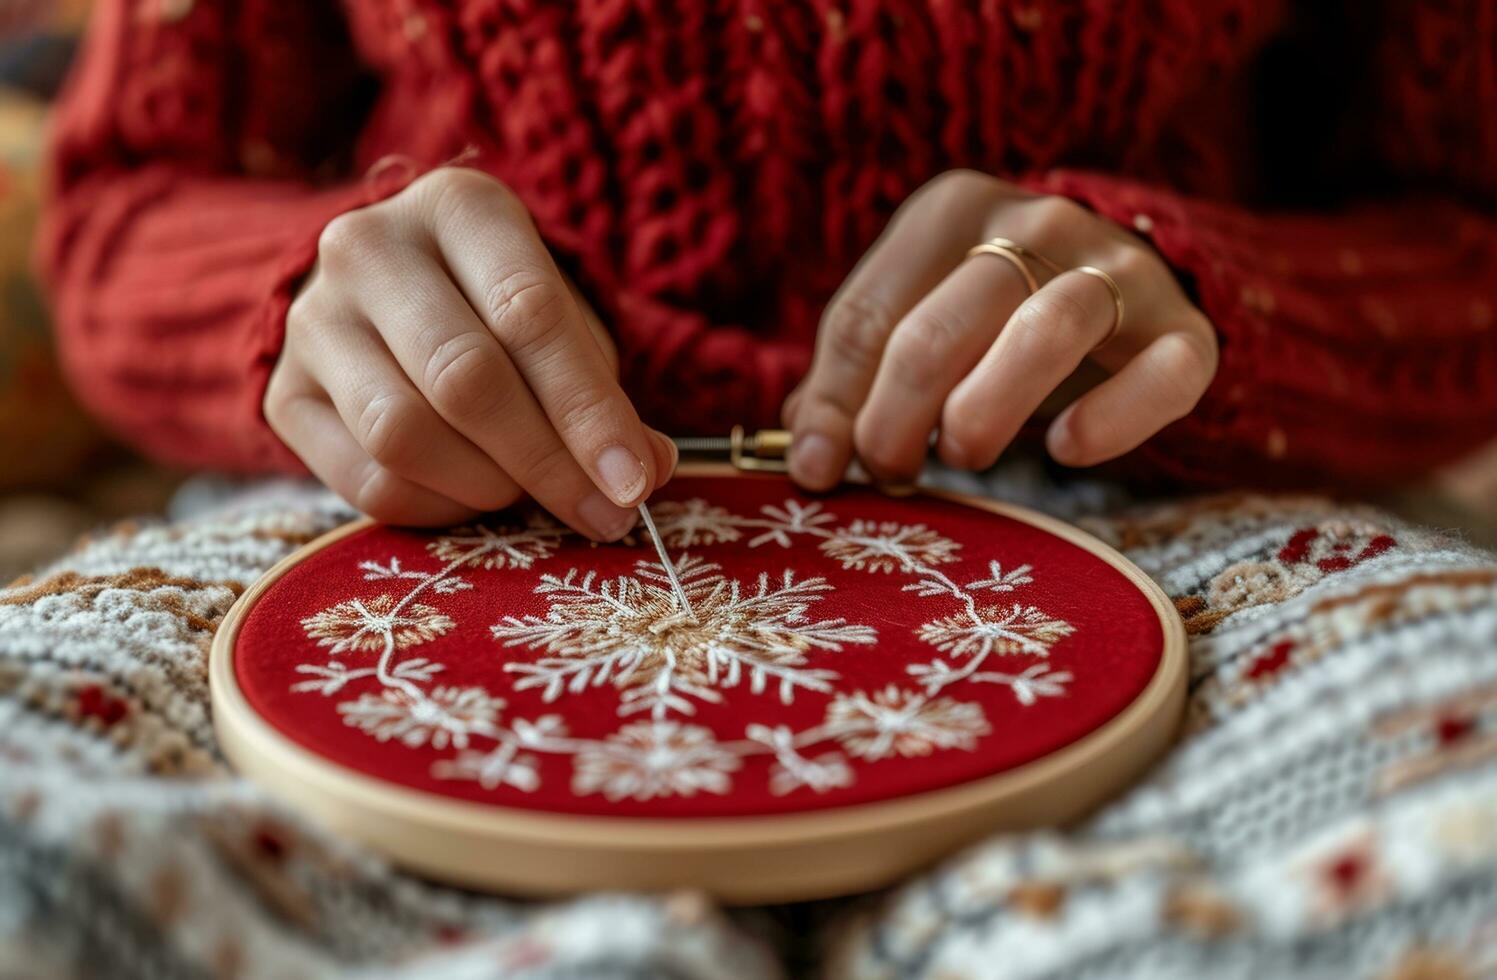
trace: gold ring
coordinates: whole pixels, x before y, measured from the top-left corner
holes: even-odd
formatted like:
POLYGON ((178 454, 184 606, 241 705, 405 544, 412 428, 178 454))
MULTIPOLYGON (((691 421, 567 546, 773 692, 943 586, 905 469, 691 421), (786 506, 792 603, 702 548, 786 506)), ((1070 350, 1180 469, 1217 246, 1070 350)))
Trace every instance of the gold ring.
POLYGON ((1058 275, 1065 271, 1060 265, 1045 256, 1014 241, 1000 237, 988 239, 988 243, 1013 251, 1022 258, 1031 259, 1043 267, 1053 275, 1058 275))
POLYGON ((989 254, 997 256, 1010 263, 1020 274, 1023 278, 1029 295, 1033 295, 1038 289, 1038 284, 1032 272, 1016 250, 1005 244, 1000 244, 994 240, 977 245, 967 252, 968 258, 982 254, 989 254))
POLYGON ((1110 331, 1093 349, 1099 348, 1112 340, 1120 330, 1124 321, 1125 307, 1123 296, 1120 288, 1114 279, 1106 272, 1093 266, 1080 266, 1073 270, 1099 279, 1105 284, 1111 293, 1115 304, 1115 317, 1110 331))

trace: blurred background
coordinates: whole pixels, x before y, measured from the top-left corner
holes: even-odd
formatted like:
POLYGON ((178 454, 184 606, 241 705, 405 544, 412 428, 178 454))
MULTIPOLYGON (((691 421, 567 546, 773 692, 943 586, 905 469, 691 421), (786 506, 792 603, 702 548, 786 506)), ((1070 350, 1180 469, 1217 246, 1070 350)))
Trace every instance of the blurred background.
POLYGON ((30 256, 41 195, 40 174, 47 114, 80 37, 89 5, 88 0, 0 0, 0 584, 65 550, 79 534, 125 516, 162 511, 181 480, 181 475, 143 462, 109 439, 77 406, 61 376, 53 352, 45 303, 32 273, 30 256))
MULTIPOLYGON (((45 303, 32 271, 31 252, 42 192, 41 176, 48 111, 82 35, 90 0, 0 0, 0 585, 64 552, 82 533, 118 520, 167 512, 187 476, 144 461, 113 440, 78 407, 60 373, 52 347, 45 303)), ((1418 486, 1387 493, 1345 491, 1349 496, 1366 497, 1420 523, 1457 530, 1471 542, 1497 546, 1497 446, 1418 486)), ((178 502, 213 494, 225 485, 201 479, 178 502)))

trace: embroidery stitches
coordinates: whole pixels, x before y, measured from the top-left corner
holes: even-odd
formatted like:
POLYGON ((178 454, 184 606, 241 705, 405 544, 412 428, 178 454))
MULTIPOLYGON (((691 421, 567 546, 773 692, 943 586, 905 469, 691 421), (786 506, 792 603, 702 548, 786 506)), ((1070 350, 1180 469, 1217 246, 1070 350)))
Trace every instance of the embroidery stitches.
POLYGON ((596 585, 593 572, 579 577, 575 568, 560 579, 546 574, 536 592, 553 598, 548 616, 508 617, 491 632, 507 646, 539 647, 555 655, 535 663, 508 663, 504 669, 523 675, 515 689, 543 687, 545 701, 555 701, 569 685, 575 690, 611 682, 623 692, 620 715, 648 709, 658 718, 671 711, 692 714, 691 698, 720 702, 719 688, 733 688, 746 678, 755 695, 774 683, 782 703, 790 703, 797 688, 826 692, 836 672, 806 666, 807 653, 814 648, 839 653, 845 644, 871 644, 877 636, 871 628, 836 620, 810 622, 806 610, 831 586, 821 577, 797 582, 789 569, 774 586, 765 573, 751 592, 718 573, 719 566, 685 555, 674 565, 691 610, 679 609, 660 563, 640 561, 634 578, 625 576, 596 585))
POLYGON ((1017 593, 1035 580, 1032 566, 989 563, 987 577, 961 585, 940 568, 958 563, 961 545, 926 525, 858 519, 842 524, 818 504, 789 500, 746 517, 700 499, 661 503, 654 512, 662 539, 672 547, 710 547, 746 541, 746 547, 791 546, 796 537, 817 539, 818 550, 850 571, 911 577, 903 591, 958 606, 916 627, 914 636, 946 656, 906 667, 912 688, 891 683, 875 691, 839 690, 837 663, 853 649, 877 642, 870 625, 812 617, 812 610, 835 587, 822 577, 801 577, 791 568, 741 583, 704 558, 683 551, 671 564, 640 559, 631 573, 609 577, 576 568, 539 574, 534 592, 548 603, 544 614, 509 615, 489 628, 502 647, 540 655, 503 664, 515 691, 535 690, 547 704, 590 689, 614 688, 620 726, 599 739, 573 736, 560 716, 505 717, 507 701, 480 686, 438 685, 441 660, 405 654, 411 648, 439 641, 456 627, 434 598, 477 587, 457 572, 526 571, 554 557, 568 531, 539 515, 512 524, 463 527, 434 538, 426 552, 445 564, 434 572, 403 568, 399 560, 360 563, 368 582, 412 582, 406 594, 347 599, 302 619, 305 635, 336 659, 299 665, 293 691, 334 697, 353 687, 358 692, 335 705, 345 723, 380 741, 453 752, 431 764, 432 776, 532 792, 541 785, 540 757, 549 754, 572 758, 571 792, 617 800, 728 793, 750 757, 767 756, 770 793, 829 792, 855 784, 854 759, 863 763, 973 749, 992 729, 981 703, 950 696, 962 683, 1007 685, 1022 708, 1065 694, 1072 675, 1037 662, 1016 673, 983 669, 993 656, 1044 656, 1074 628, 1036 606, 1016 601, 986 602, 983 596, 1017 593), (710 728, 684 720, 736 689, 788 705, 805 696, 827 698, 821 723, 798 731, 784 725, 747 724, 739 740, 722 740, 710 728))

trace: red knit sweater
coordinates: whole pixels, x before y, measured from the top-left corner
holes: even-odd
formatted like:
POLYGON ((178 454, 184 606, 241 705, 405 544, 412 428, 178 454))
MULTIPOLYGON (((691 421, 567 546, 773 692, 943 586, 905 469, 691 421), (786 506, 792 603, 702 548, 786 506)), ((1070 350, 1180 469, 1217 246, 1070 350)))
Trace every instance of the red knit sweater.
POLYGON ((165 459, 246 470, 296 466, 261 419, 260 396, 280 345, 285 310, 330 217, 393 192, 415 175, 462 154, 514 187, 617 334, 627 387, 649 420, 671 432, 775 422, 781 401, 807 366, 820 308, 899 202, 930 176, 958 165, 1014 177, 1079 200, 1146 236, 1175 269, 1222 336, 1221 372, 1197 410, 1138 450, 1136 460, 1169 476, 1214 479, 1399 477, 1497 436, 1497 226, 1480 209, 1497 196, 1497 3, 1306 4, 1300 13, 1264 0, 923 0, 657 2, 653 0, 102 0, 78 69, 58 113, 42 264, 53 288, 64 359, 81 395, 128 437, 165 459), (1244 204, 1295 197, 1321 207, 1317 213, 1244 204))

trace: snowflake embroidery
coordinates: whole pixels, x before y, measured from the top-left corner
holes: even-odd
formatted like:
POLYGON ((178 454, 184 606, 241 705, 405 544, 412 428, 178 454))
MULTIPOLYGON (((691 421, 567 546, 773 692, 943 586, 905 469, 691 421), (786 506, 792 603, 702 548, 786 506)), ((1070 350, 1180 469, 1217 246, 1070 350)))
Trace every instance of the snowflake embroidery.
POLYGON ((388 644, 400 649, 431 641, 451 631, 455 624, 450 618, 431 606, 413 602, 402 605, 390 594, 381 594, 367 601, 356 599, 346 601, 301 620, 307 635, 335 654, 351 651, 378 652, 388 644))
POLYGON ((601 793, 612 802, 627 798, 643 800, 672 795, 691 796, 700 791, 722 795, 731 787, 730 775, 742 765, 738 756, 722 748, 709 729, 659 719, 628 724, 601 743, 589 743, 577 755, 572 786, 577 795, 601 793))
POLYGON ((429 743, 436 749, 446 748, 449 743, 458 748, 467 747, 469 733, 486 730, 495 722, 505 700, 490 696, 483 688, 438 686, 429 695, 399 687, 388 687, 376 694, 364 693, 357 700, 340 704, 338 709, 347 724, 357 727, 381 741, 397 740, 410 748, 418 748, 429 743))
POLYGON ((491 752, 464 750, 451 760, 439 760, 433 764, 432 773, 436 778, 443 779, 475 781, 485 789, 492 790, 507 785, 524 792, 532 792, 540 786, 539 764, 536 756, 529 754, 516 754, 510 745, 502 743, 498 749, 491 752))
POLYGON ((477 525, 457 528, 427 544, 427 550, 438 560, 472 568, 495 569, 511 568, 530 569, 536 561, 550 557, 561 542, 565 530, 542 514, 536 513, 527 516, 524 525, 477 525))
POLYGON ((903 525, 893 522, 876 522, 859 519, 825 539, 820 546, 823 553, 839 561, 846 569, 886 572, 924 568, 956 561, 956 552, 961 545, 926 528, 923 524, 903 525))
POLYGON ((832 587, 819 577, 797 581, 788 569, 777 582, 762 574, 752 591, 721 575, 718 566, 683 554, 675 569, 690 608, 682 609, 659 563, 639 561, 635 575, 599 582, 591 572, 579 578, 575 568, 562 577, 544 576, 536 591, 551 598, 551 610, 546 616, 508 617, 491 630, 507 646, 537 647, 552 655, 535 663, 509 663, 504 669, 523 675, 515 689, 542 688, 546 701, 554 701, 565 692, 610 683, 622 691, 621 715, 647 709, 661 716, 667 709, 692 714, 691 698, 720 702, 720 689, 734 688, 745 680, 756 695, 774 683, 781 701, 790 704, 797 688, 829 692, 835 671, 807 667, 807 655, 813 648, 837 653, 847 644, 872 644, 876 631, 840 620, 811 621, 806 610, 832 587))
POLYGON ((543 615, 507 616, 490 630, 502 645, 537 652, 538 659, 505 663, 516 690, 537 690, 547 703, 602 686, 617 689, 619 717, 647 714, 601 737, 571 736, 559 715, 500 719, 506 701, 481 687, 439 686, 440 658, 403 656, 404 649, 438 640, 456 628, 452 619, 429 603, 478 586, 458 570, 526 570, 553 556, 569 531, 539 514, 514 523, 473 525, 437 536, 426 547, 440 569, 408 569, 396 558, 358 563, 365 582, 409 583, 405 595, 348 599, 301 621, 307 637, 332 655, 355 651, 378 655, 358 663, 298 664, 292 690, 335 698, 344 722, 382 742, 455 751, 431 764, 432 776, 533 793, 542 783, 542 755, 570 757, 572 792, 617 801, 728 793, 746 758, 768 755, 767 786, 772 794, 835 792, 857 781, 850 757, 868 762, 973 749, 992 730, 981 704, 944 695, 957 685, 985 683, 1009 686, 1021 708, 1065 695, 1073 674, 1038 661, 1014 673, 984 669, 990 656, 1043 658, 1074 630, 1069 623, 1023 601, 979 606, 980 596, 1017 592, 1035 581, 1034 566, 988 561, 988 575, 961 585, 939 567, 958 561, 959 544, 925 525, 856 519, 843 526, 817 502, 786 501, 746 517, 697 499, 655 506, 661 536, 671 547, 707 547, 740 542, 751 548, 814 537, 823 553, 849 570, 911 576, 903 591, 956 607, 916 628, 916 637, 947 656, 905 667, 912 689, 891 683, 876 692, 836 693, 838 674, 819 658, 876 641, 872 626, 809 616, 833 586, 821 577, 799 577, 792 569, 740 583, 703 558, 683 553, 670 566, 639 560, 632 574, 601 578, 592 572, 541 573, 534 591, 548 604, 543 615), (721 740, 711 729, 681 720, 737 687, 790 704, 798 695, 827 697, 822 723, 806 728, 748 724, 740 740, 721 740))
POLYGON ((1069 623, 1049 616, 1036 607, 1015 604, 1007 608, 995 606, 977 610, 976 616, 958 615, 940 618, 922 625, 917 632, 919 637, 939 650, 958 656, 986 656, 992 653, 1007 654, 1024 653, 1047 656, 1052 645, 1073 631, 1069 623))
POLYGON ((792 544, 792 535, 805 534, 829 535, 822 526, 836 521, 835 516, 824 512, 819 503, 803 505, 793 499, 786 501, 782 508, 767 504, 761 511, 767 520, 755 520, 752 526, 762 527, 767 529, 748 543, 751 548, 772 542, 788 549, 792 544))
POLYGON ((854 780, 854 775, 844 756, 834 751, 809 758, 801 754, 796 747, 797 735, 786 726, 771 727, 756 724, 747 726, 746 734, 749 739, 762 744, 774 753, 776 760, 770 770, 770 791, 775 795, 785 795, 803 786, 819 793, 851 785, 854 780))
POLYGON ((852 756, 877 761, 893 755, 909 757, 930 755, 936 749, 973 749, 977 739, 990 731, 980 705, 946 698, 932 699, 891 684, 871 696, 863 692, 837 696, 828 708, 826 723, 831 730, 843 732, 837 738, 852 756))
POLYGON ((665 545, 681 548, 737 541, 741 537, 741 533, 730 512, 723 508, 710 505, 699 497, 684 501, 666 501, 653 506, 652 514, 665 545))

